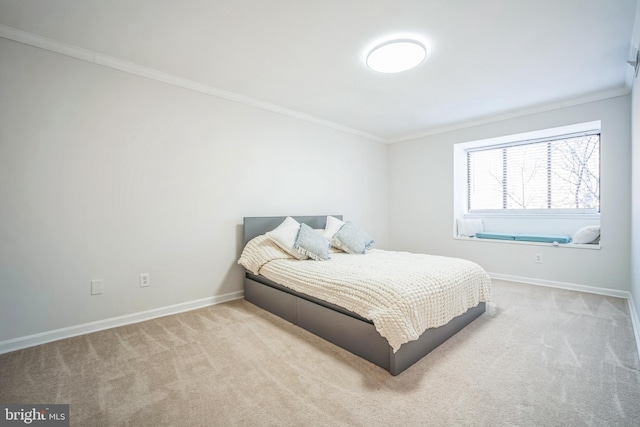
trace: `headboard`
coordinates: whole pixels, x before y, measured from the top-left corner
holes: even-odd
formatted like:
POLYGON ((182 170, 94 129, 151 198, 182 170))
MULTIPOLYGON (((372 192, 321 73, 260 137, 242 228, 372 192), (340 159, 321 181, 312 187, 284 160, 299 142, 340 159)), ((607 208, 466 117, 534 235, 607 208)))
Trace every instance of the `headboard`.
MULTIPOLYGON (((274 229, 283 222, 286 216, 275 216, 271 217, 244 217, 243 238, 243 248, 251 239, 274 229)), ((325 228, 327 216, 332 216, 338 219, 342 220, 342 215, 324 215, 320 216, 291 216, 298 222, 307 224, 309 226, 316 229, 325 228)))

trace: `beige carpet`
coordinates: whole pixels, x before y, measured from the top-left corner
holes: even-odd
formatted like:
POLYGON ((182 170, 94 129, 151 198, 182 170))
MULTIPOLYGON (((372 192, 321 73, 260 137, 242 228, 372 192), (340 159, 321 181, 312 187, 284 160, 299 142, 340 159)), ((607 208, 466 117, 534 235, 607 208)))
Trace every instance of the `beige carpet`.
POLYGON ((71 425, 90 426, 341 426, 417 426, 421 425, 542 426, 640 426, 640 367, 626 300, 505 282, 494 281, 494 301, 488 312, 422 360, 397 377, 246 302, 238 301, 0 355, 0 403, 70 403, 71 425))

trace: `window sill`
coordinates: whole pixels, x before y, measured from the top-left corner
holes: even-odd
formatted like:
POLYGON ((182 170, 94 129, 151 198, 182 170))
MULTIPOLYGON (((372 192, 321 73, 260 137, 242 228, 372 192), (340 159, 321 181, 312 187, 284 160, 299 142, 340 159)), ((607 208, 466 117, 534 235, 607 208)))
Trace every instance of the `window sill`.
POLYGON ((576 244, 572 243, 562 244, 545 243, 541 242, 518 241, 508 240, 488 239, 484 239, 472 237, 465 237, 453 236, 453 240, 457 240, 500 244, 540 246, 563 248, 577 249, 598 250, 602 249, 600 244, 576 244))

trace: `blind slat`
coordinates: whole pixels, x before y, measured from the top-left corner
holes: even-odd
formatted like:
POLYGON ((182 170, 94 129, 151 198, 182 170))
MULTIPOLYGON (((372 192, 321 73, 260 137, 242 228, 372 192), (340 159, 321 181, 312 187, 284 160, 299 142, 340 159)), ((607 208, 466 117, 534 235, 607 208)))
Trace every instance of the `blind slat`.
POLYGON ((469 211, 491 209, 599 209, 600 153, 600 133, 584 132, 579 134, 565 135, 553 139, 549 138, 484 147, 467 151, 467 202, 469 211))

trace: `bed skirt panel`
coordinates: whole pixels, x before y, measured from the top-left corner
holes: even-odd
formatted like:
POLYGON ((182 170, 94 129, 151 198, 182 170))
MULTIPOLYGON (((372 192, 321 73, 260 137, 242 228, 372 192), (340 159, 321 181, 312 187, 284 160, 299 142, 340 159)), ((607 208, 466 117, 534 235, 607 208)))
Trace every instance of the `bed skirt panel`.
POLYGON ((379 334, 371 322, 341 308, 330 307, 315 299, 286 289, 276 284, 270 284, 268 279, 262 280, 253 274, 245 278, 245 299, 250 302, 330 342, 387 370, 393 375, 397 375, 412 365, 485 312, 486 304, 482 302, 443 326, 426 330, 419 339, 403 344, 395 354, 387 340, 379 334))

